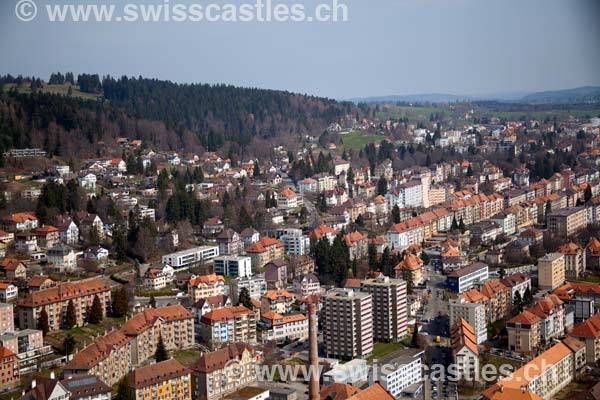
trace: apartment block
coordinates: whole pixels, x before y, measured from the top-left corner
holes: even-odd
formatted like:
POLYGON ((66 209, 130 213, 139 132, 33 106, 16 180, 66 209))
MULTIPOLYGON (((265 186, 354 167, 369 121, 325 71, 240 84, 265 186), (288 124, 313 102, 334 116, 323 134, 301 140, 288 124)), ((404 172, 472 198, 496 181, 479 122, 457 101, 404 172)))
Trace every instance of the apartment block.
POLYGON ((200 325, 198 331, 202 340, 210 343, 223 344, 240 342, 257 343, 257 317, 254 311, 249 310, 245 306, 240 306, 218 309, 202 315, 200 325))
POLYGON ((508 337, 508 349, 512 351, 528 355, 529 354, 534 354, 537 352, 541 336, 541 318, 534 314, 526 310, 507 321, 506 326, 508 337))
POLYGON ((373 330, 374 340, 379 341, 397 341, 407 334, 407 285, 405 281, 400 279, 391 279, 388 277, 383 276, 377 278, 365 280, 361 282, 361 291, 369 293, 372 297, 373 317, 373 330))
POLYGON ((585 207, 575 207, 573 208, 562 209, 551 212, 546 216, 548 229, 561 237, 569 237, 585 227, 587 223, 587 215, 585 207))
POLYGON ((586 269, 586 257, 585 250, 580 246, 571 241, 558 249, 558 251, 564 255, 565 263, 565 278, 569 280, 578 280, 586 269))
POLYGON ((213 270, 215 274, 223 275, 233 277, 244 277, 252 275, 251 258, 246 256, 221 256, 214 259, 213 270))
POLYGON ((131 391, 135 400, 152 400, 156 399, 167 400, 191 400, 192 396, 191 371, 174 359, 170 359, 165 361, 137 368, 127 376, 127 384, 131 391))
POLYGON ((195 265, 210 262, 216 257, 219 256, 219 246, 200 246, 191 249, 179 251, 174 253, 168 254, 163 256, 162 259, 163 264, 167 264, 177 270, 185 269, 195 265))
POLYGON ((231 290, 231 294, 233 303, 237 303, 239 299, 239 295, 242 289, 247 289, 249 293, 251 298, 258 301, 267 290, 267 283, 264 277, 256 275, 254 276, 249 276, 232 280, 230 286, 231 290))
POLYGON ((488 265, 481 262, 477 262, 466 267, 452 272, 446 277, 446 285, 448 289, 456 293, 461 293, 482 284, 487 281, 489 276, 488 265))
POLYGON ((225 280, 223 276, 214 274, 200 276, 192 275, 188 282, 188 295, 192 302, 196 302, 200 299, 214 296, 223 295, 225 294, 225 280))
POLYGON ((545 290, 554 290, 563 284, 565 280, 565 256, 561 253, 549 253, 538 260, 539 287, 545 290))
POLYGON ((37 328, 37 322, 43 308, 48 315, 50 330, 57 330, 64 326, 66 319, 66 313, 69 301, 72 301, 75 307, 77 322, 78 327, 86 324, 88 310, 90 310, 95 296, 98 297, 102 306, 103 316, 106 316, 106 311, 110 309, 111 299, 110 287, 96 277, 91 279, 65 283, 46 289, 33 292, 26 295, 18 301, 18 307, 19 323, 20 329, 33 329, 37 328))
POLYGON ((456 299, 450 299, 449 303, 450 319, 450 324, 451 326, 461 319, 463 319, 473 327, 477 344, 480 344, 487 340, 487 326, 485 306, 484 304, 478 302, 474 303, 469 302, 462 298, 458 298, 456 299))
POLYGON ((367 356, 373 349, 373 314, 372 295, 368 293, 343 290, 336 290, 324 297, 324 305, 322 315, 324 320, 323 329, 326 352, 330 356, 348 359, 367 356))

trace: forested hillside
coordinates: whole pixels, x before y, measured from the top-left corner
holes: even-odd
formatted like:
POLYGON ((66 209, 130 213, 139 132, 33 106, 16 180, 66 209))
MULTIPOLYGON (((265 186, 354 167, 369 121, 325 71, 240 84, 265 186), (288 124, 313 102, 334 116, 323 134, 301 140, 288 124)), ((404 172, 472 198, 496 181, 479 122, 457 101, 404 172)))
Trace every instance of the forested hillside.
POLYGON ((346 114, 356 112, 353 104, 279 91, 237 87, 222 85, 183 85, 170 82, 140 78, 105 78, 100 82, 96 75, 79 75, 74 87, 72 75, 67 73, 68 80, 62 75, 53 74, 50 80, 54 85, 67 85, 66 95, 49 93, 39 79, 0 77, 0 150, 16 147, 40 147, 52 154, 63 155, 78 153, 82 156, 92 156, 120 136, 142 140, 155 148, 164 150, 197 149, 217 150, 226 144, 235 144, 237 149, 246 149, 256 138, 270 141, 299 139, 304 133, 320 134, 328 125, 346 114), (74 95, 73 87, 78 93, 98 95, 97 99, 74 95))

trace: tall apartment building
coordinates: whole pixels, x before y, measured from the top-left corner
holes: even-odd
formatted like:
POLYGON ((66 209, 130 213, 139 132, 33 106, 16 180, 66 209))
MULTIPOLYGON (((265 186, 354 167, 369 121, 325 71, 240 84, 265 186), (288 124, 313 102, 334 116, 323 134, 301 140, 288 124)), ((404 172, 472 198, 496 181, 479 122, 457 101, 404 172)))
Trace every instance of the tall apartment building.
POLYGON ((98 297, 102 306, 103 316, 106 316, 106 311, 110 309, 111 295, 110 288, 98 278, 92 279, 63 283, 56 286, 43 290, 36 291, 28 294, 18 301, 18 307, 19 323, 20 329, 36 329, 40 313, 44 309, 48 316, 50 330, 57 330, 61 328, 66 321, 66 313, 69 302, 72 301, 75 307, 77 321, 77 325, 81 326, 86 323, 88 310, 90 310, 95 296, 98 297))
POLYGON ((343 290, 337 290, 325 296, 322 317, 324 321, 324 338, 327 355, 349 359, 366 356, 373 351, 373 316, 372 295, 368 293, 343 290))
POLYGON ((393 279, 383 276, 377 278, 365 280, 361 282, 361 290, 372 295, 373 319, 373 326, 374 340, 381 341, 397 341, 407 334, 407 285, 405 281, 400 279, 393 279))
POLYGON ((565 256, 561 253, 549 253, 538 260, 539 287, 545 290, 554 290, 563 284, 565 280, 565 256))
POLYGON ((310 250, 310 240, 308 236, 304 235, 301 229, 284 229, 281 233, 278 238, 284 245, 284 250, 287 255, 301 256, 307 254, 310 250))
POLYGON ((127 384, 136 400, 151 400, 155 399, 168 400, 191 400, 192 396, 191 371, 184 366, 178 361, 174 359, 168 360, 138 368, 131 372, 127 377, 127 384))
POLYGON ((525 310, 511 319, 507 321, 506 326, 508 337, 508 348, 509 350, 525 354, 532 354, 536 352, 540 342, 541 334, 541 318, 529 311, 525 310))
POLYGON ((551 212, 547 215, 547 225, 549 230, 562 237, 568 237, 574 234, 578 231, 586 226, 587 222, 587 215, 585 207, 576 207, 572 208, 562 209, 551 212))
POLYGON ((450 299, 449 303, 450 319, 450 325, 452 326, 462 318, 473 327, 477 344, 480 344, 487 340, 487 329, 485 305, 479 302, 472 303, 462 298, 458 298, 454 299, 450 299))

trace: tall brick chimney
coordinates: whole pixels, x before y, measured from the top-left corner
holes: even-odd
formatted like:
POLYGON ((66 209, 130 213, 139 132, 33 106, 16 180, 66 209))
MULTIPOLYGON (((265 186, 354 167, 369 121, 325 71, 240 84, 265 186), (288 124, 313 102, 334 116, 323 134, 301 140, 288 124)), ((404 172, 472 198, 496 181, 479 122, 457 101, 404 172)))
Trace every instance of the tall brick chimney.
POLYGON ((319 379, 318 348, 317 337, 318 333, 316 309, 316 305, 314 301, 310 301, 308 306, 309 324, 309 360, 310 368, 309 395, 309 400, 320 400, 320 392, 319 379))

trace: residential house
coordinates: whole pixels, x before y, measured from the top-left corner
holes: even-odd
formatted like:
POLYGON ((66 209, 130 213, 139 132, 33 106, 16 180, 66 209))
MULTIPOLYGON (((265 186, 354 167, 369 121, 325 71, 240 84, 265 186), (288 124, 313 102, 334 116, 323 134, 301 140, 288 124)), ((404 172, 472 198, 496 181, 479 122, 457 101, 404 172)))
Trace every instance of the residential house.
POLYGON ((452 352, 457 379, 474 380, 479 370, 479 352, 474 329, 465 319, 460 318, 451 326, 451 334, 452 352))
POLYGON ((219 255, 237 255, 243 250, 243 246, 239 234, 232 229, 226 228, 217 236, 216 241, 219 248, 219 255))
POLYGON ((269 311, 261 314, 261 319, 259 323, 260 328, 258 331, 258 339, 261 343, 272 342, 280 343, 308 338, 308 317, 301 313, 284 315, 269 311))
POLYGON ((290 312, 294 298, 287 290, 283 289, 279 290, 269 290, 262 296, 260 300, 261 306, 261 313, 272 312, 281 314, 285 314, 290 312))
POLYGON ((58 228, 50 225, 43 225, 37 228, 32 232, 35 234, 37 241, 37 246, 40 248, 47 248, 45 249, 51 248, 54 244, 58 242, 60 238, 58 228))
POLYGON ((216 344, 229 344, 238 342, 257 343, 257 333, 256 329, 257 323, 257 318, 256 313, 241 305, 232 307, 219 309, 209 312, 201 317, 201 321, 199 329, 200 336, 203 341, 216 344))
POLYGON ((199 299, 213 296, 222 295, 225 293, 225 280, 223 276, 214 274, 210 274, 208 275, 204 275, 198 276, 192 275, 188 283, 188 294, 192 302, 197 302, 199 299))
POLYGON ((345 243, 349 250, 350 259, 352 260, 365 258, 367 256, 368 248, 368 239, 366 235, 364 235, 357 231, 344 235, 343 239, 345 243))
POLYGON ((568 280, 578 280, 586 270, 586 258, 584 249, 572 241, 558 248, 558 252, 564 254, 565 274, 565 278, 568 280))
POLYGON ((62 273, 75 270, 77 266, 77 257, 75 251, 70 247, 62 243, 57 243, 47 251, 47 261, 53 265, 54 271, 62 273))
POLYGON ((252 266, 254 270, 258 270, 271 261, 280 258, 284 257, 284 244, 278 240, 268 237, 263 237, 251 246, 245 250, 250 256, 252 260, 252 266))
POLYGON ((18 213, 14 213, 4 217, 0 218, 0 228, 6 231, 15 233, 16 232, 20 232, 33 230, 39 226, 39 222, 37 218, 33 212, 22 212, 18 213))
POLYGON ((12 281, 19 279, 26 279, 27 273, 27 265, 23 261, 13 258, 4 258, 0 264, 0 268, 5 278, 12 281))
POLYGON ((541 318, 529 311, 525 310, 506 322, 506 327, 508 334, 508 350, 520 353, 527 355, 534 354, 538 352, 541 336, 541 318))
POLYGON ((281 258, 277 258, 267 263, 264 267, 264 275, 267 282, 268 288, 273 289, 282 289, 287 287, 287 280, 288 274, 287 270, 288 266, 287 262, 281 258))

